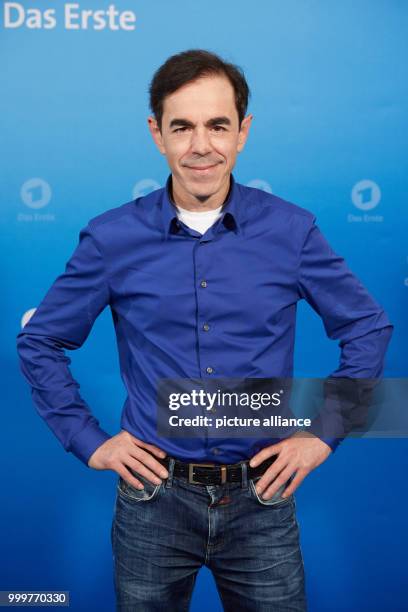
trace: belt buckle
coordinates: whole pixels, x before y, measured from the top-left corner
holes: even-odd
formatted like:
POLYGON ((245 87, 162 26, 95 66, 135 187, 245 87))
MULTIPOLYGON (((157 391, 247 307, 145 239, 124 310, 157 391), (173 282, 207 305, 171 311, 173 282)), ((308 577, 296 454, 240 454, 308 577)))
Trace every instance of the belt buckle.
MULTIPOLYGON (((201 467, 213 467, 217 466, 213 463, 189 463, 188 474, 188 482, 192 484, 204 484, 195 480, 194 479, 194 466, 201 467)), ((227 480, 227 468, 224 464, 220 466, 221 472, 221 484, 224 484, 227 480)))

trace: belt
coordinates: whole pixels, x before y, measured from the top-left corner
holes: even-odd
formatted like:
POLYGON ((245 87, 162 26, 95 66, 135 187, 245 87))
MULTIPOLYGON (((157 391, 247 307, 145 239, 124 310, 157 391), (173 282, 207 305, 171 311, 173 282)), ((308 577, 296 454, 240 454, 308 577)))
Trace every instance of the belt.
MULTIPOLYGON (((253 468, 249 465, 249 460, 233 464, 199 463, 189 463, 173 458, 175 462, 174 465, 173 475, 177 477, 183 477, 187 479, 189 483, 201 485, 216 485, 223 484, 227 482, 242 482, 242 466, 246 463, 247 471, 247 478, 252 479, 262 475, 271 464, 277 459, 276 455, 269 458, 257 466, 253 468)), ((170 458, 171 457, 167 456, 163 459, 157 459, 169 470, 170 458)))

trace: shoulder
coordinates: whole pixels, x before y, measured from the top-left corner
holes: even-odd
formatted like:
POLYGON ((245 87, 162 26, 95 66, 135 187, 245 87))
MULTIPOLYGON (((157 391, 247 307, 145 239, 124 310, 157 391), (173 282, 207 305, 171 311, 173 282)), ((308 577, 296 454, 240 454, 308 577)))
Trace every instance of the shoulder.
POLYGON ((316 216, 309 210, 301 206, 276 195, 267 192, 257 188, 246 186, 242 184, 238 184, 239 190, 243 200, 248 202, 262 210, 263 214, 267 216, 272 215, 276 218, 277 215, 283 218, 287 218, 297 219, 299 223, 309 226, 316 220, 316 216))
POLYGON ((157 214, 164 188, 161 188, 150 193, 107 210, 89 219, 87 227, 96 238, 100 238, 104 242, 109 241, 109 237, 119 239, 131 233, 147 223, 149 223, 149 219, 154 219, 157 214))

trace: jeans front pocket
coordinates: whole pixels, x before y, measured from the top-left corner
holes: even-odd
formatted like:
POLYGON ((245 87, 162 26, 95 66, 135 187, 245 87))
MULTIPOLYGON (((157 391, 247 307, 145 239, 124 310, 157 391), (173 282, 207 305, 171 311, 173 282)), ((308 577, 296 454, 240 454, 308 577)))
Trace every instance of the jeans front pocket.
POLYGON ((157 498, 163 486, 163 482, 156 485, 144 478, 139 474, 133 471, 132 472, 144 485, 144 489, 139 490, 131 485, 120 476, 117 486, 117 490, 120 497, 133 502, 147 502, 152 501, 157 498))
POLYGON ((249 480, 250 488, 255 498, 260 504, 270 506, 274 506, 284 504, 290 502, 292 499, 292 494, 285 498, 282 498, 282 494, 285 489, 288 485, 289 481, 283 484, 275 493, 271 498, 267 499, 262 498, 260 494, 256 490, 255 486, 257 481, 262 477, 259 476, 249 480))

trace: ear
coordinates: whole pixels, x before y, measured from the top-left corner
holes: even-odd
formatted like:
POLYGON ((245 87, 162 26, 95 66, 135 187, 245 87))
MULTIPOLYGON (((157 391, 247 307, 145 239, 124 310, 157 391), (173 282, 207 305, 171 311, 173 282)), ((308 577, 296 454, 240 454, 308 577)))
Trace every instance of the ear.
POLYGON ((160 152, 164 155, 165 153, 165 149, 161 132, 158 125, 157 121, 154 116, 148 116, 148 124, 149 130, 156 145, 160 152))
POLYGON ((242 120, 240 129, 238 137, 237 151, 240 152, 242 151, 245 145, 248 135, 250 126, 253 118, 253 114, 249 114, 242 120))

